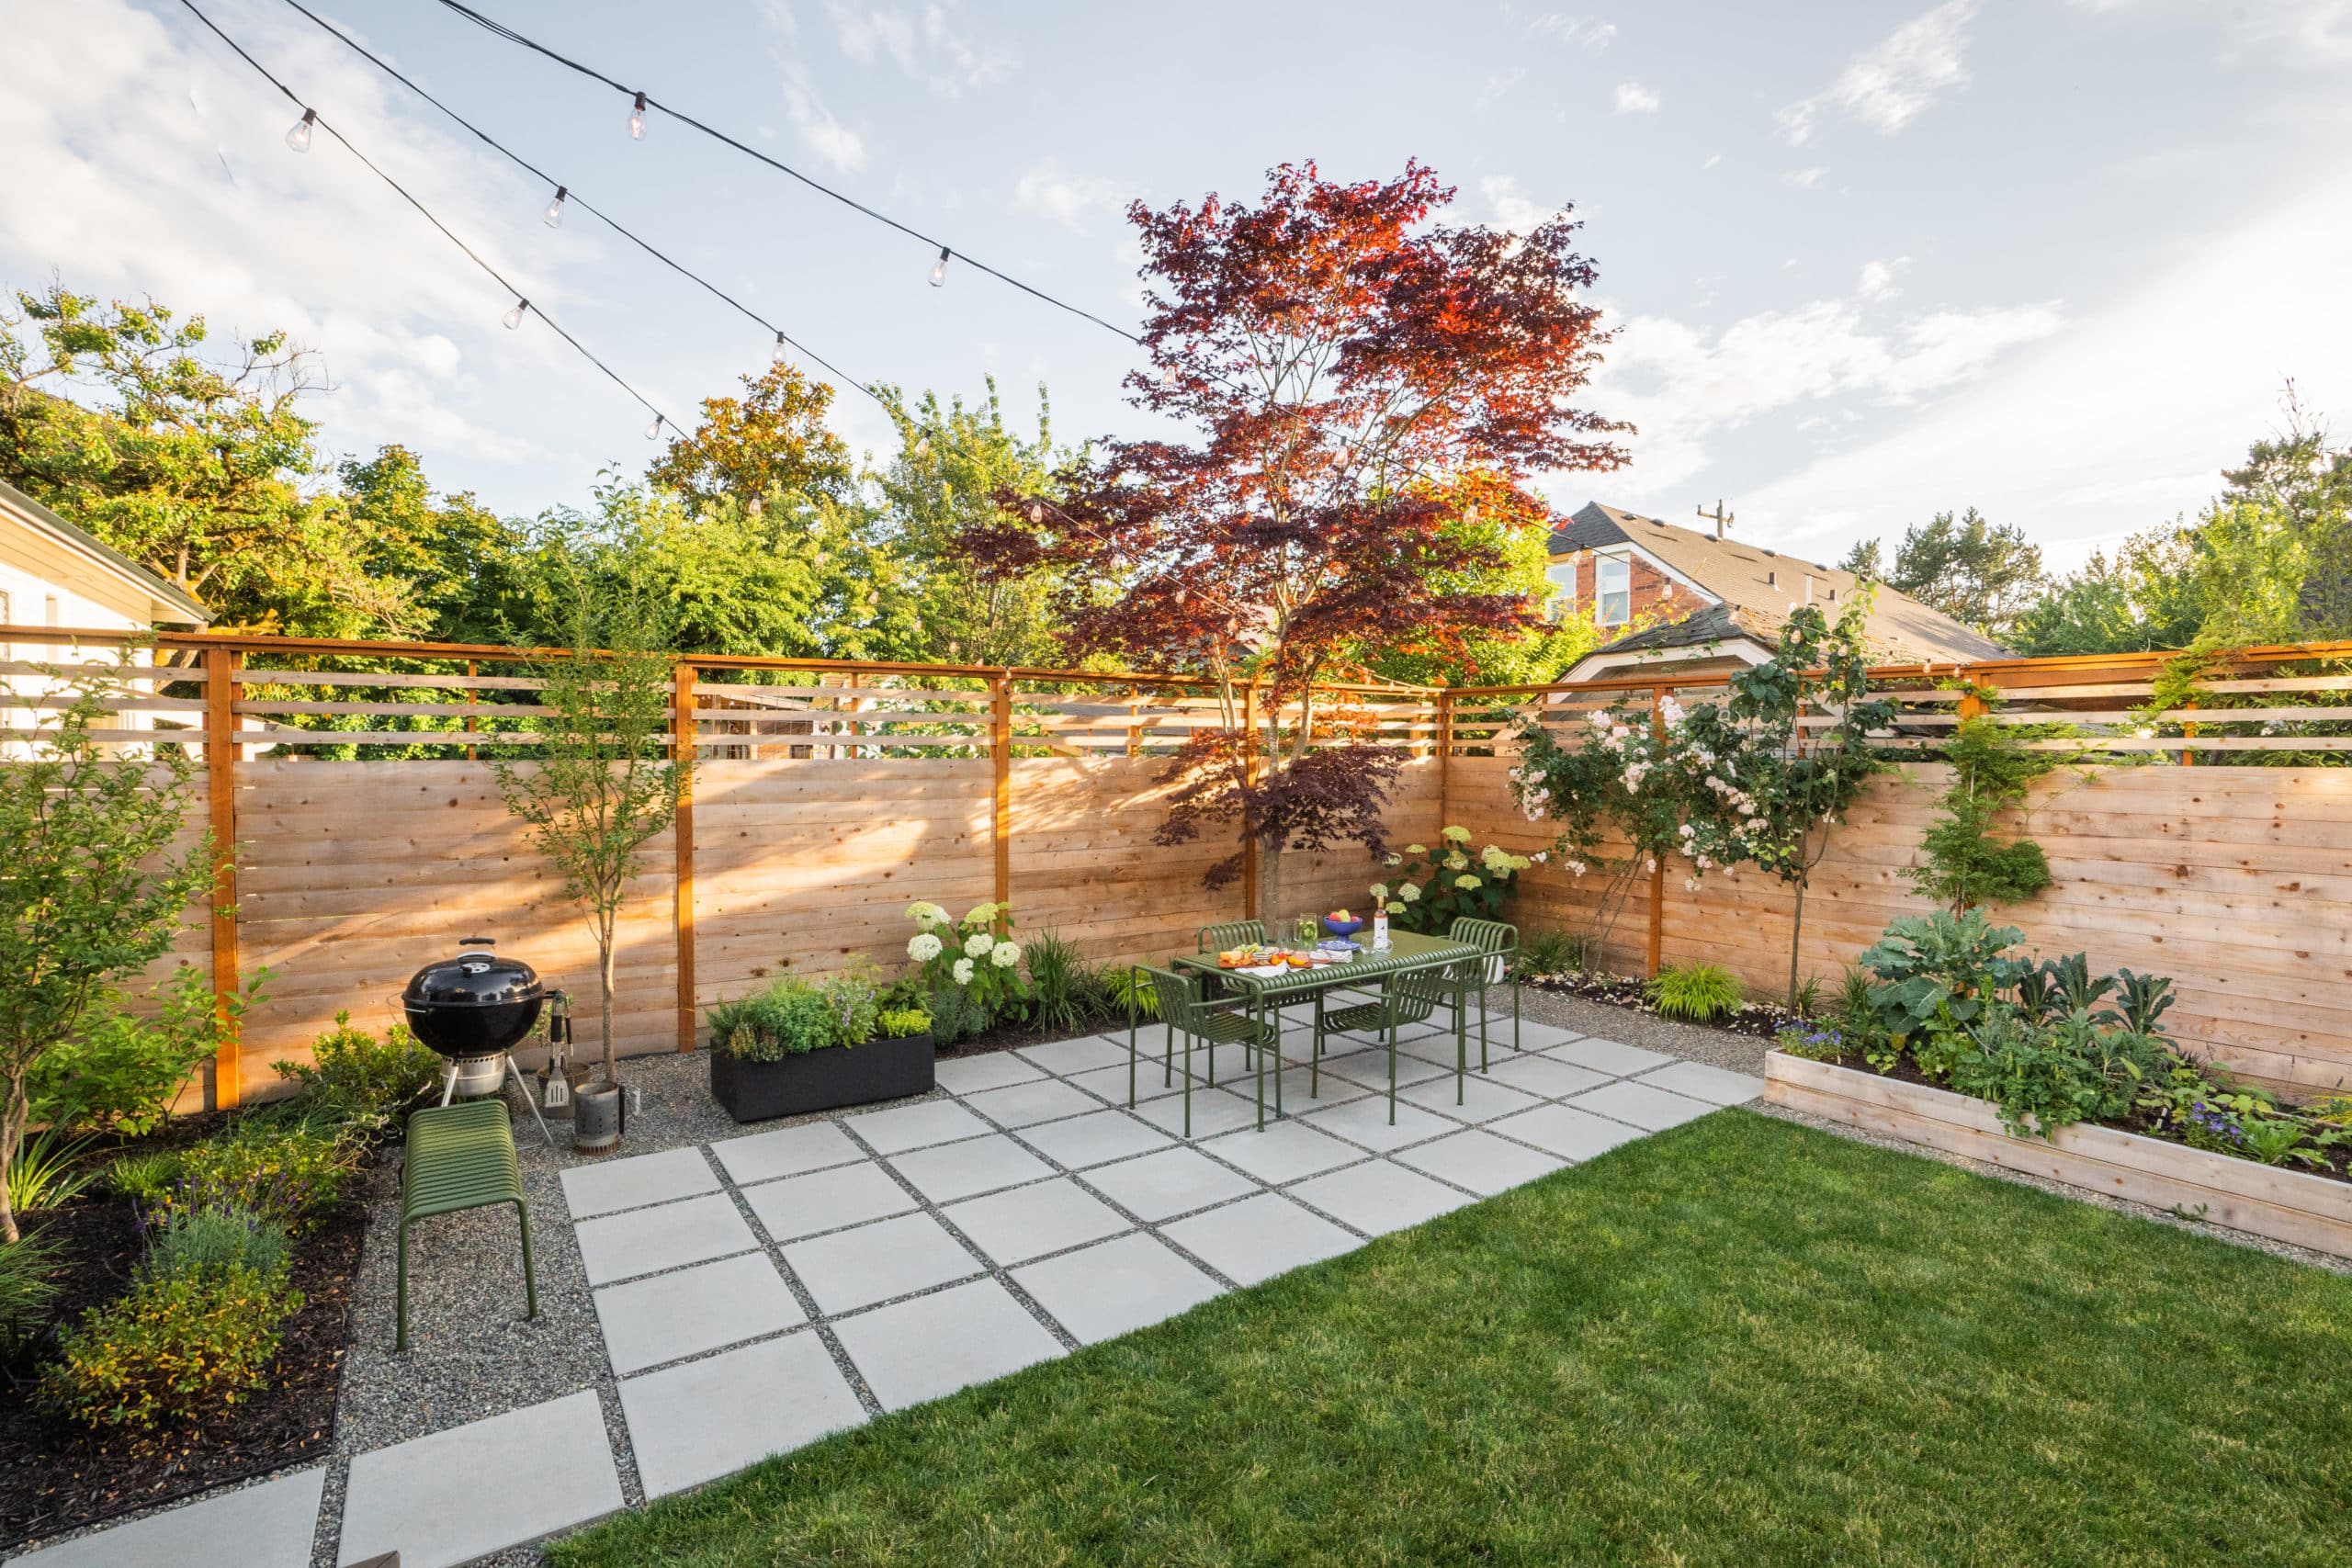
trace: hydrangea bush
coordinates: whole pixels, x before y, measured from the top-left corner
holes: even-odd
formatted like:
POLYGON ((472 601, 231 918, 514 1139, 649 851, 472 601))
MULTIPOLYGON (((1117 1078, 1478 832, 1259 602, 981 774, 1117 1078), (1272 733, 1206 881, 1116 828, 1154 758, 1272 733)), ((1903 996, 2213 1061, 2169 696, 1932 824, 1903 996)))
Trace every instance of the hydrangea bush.
POLYGON ((1466 828, 1448 826, 1435 849, 1416 842, 1387 857, 1390 877, 1369 886, 1371 897, 1385 908, 1398 929, 1433 934, 1445 932, 1458 917, 1498 919, 1520 874, 1547 857, 1516 855, 1491 842, 1474 854, 1468 847, 1473 837, 1466 828))
POLYGON ((1030 988, 1021 971, 1022 947, 1012 937, 1013 919, 1010 904, 979 904, 956 921, 938 904, 918 900, 906 912, 919 928, 906 948, 931 998, 935 1037, 942 1045, 988 1028, 1001 1018, 1021 1011, 1030 996, 1030 988))

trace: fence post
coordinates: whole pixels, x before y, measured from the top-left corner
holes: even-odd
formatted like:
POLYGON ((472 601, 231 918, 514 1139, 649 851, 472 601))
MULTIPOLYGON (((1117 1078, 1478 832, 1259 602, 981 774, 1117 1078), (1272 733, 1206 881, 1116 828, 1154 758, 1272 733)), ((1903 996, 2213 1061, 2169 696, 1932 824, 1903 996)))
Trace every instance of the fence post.
POLYGON ((695 1047, 697 1030, 695 904, 694 764, 697 759, 698 725, 695 667, 682 660, 673 665, 672 761, 684 765, 673 829, 675 868, 673 900, 678 1052, 690 1052, 695 1047))
POLYGON ((1450 761, 1454 741, 1454 710, 1453 694, 1442 675, 1436 677, 1436 720, 1439 823, 1441 829, 1451 823, 1450 791, 1450 761))
POLYGON ((1012 694, 1010 670, 991 677, 991 749, 994 769, 992 838, 994 863, 994 901, 1002 904, 1011 902, 1011 770, 1012 730, 1012 694))
MULTIPOLYGON (((1242 728, 1245 785, 1255 785, 1259 775, 1256 733, 1257 726, 1257 683, 1254 676, 1243 686, 1242 728)), ((1243 813, 1243 865, 1245 918, 1258 918, 1260 891, 1260 852, 1257 836, 1250 830, 1249 814, 1243 813)))
MULTIPOLYGON (((1654 978, 1662 967, 1663 907, 1665 893, 1665 862, 1654 857, 1651 863, 1646 944, 1646 973, 1654 978)), ((1651 701, 1653 736, 1663 737, 1665 730, 1662 709, 1664 689, 1653 686, 1651 701)))
POLYGON ((235 783, 235 673, 242 661, 239 653, 218 647, 206 650, 206 766, 213 874, 210 923, 213 987, 220 1038, 213 1066, 214 1110, 235 1107, 241 1100, 240 1028, 231 1004, 240 987, 240 961, 235 902, 237 894, 235 783))

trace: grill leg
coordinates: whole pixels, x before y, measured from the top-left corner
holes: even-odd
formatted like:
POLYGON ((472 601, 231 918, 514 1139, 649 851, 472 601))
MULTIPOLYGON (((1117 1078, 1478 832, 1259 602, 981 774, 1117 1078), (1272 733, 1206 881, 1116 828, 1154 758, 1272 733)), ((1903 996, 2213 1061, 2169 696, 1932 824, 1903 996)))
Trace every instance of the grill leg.
POLYGON ((531 1109, 548 1146, 553 1149, 556 1145, 536 1099, 532 1095, 528 1081, 524 1076, 510 1054, 506 1059, 507 1076, 520 1092, 526 1105, 531 1109))
POLYGON ((444 1091, 440 1102, 441 1108, 447 1108, 451 1102, 454 1093, 454 1087, 458 1077, 458 1068, 457 1063, 452 1059, 445 1078, 444 1091))

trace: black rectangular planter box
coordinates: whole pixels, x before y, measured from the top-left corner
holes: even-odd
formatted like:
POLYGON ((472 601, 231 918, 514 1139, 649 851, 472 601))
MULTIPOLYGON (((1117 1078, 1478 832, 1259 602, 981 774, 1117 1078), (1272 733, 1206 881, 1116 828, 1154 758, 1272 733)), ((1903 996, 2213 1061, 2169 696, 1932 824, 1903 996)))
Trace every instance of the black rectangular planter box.
POLYGON ((823 1048, 769 1062, 743 1061, 716 1043, 709 1054, 712 1094, 737 1122, 747 1122, 923 1094, 933 1089, 935 1051, 932 1034, 874 1039, 863 1044, 823 1048))

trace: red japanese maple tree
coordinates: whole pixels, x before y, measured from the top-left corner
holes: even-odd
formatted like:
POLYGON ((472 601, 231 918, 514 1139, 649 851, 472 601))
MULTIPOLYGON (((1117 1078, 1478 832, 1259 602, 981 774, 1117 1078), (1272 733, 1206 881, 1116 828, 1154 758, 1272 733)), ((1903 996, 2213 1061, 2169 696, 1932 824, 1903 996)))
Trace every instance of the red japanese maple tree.
MULTIPOLYGON (((1538 470, 1616 468, 1626 455, 1607 437, 1627 428, 1570 407, 1608 335, 1579 294, 1595 274, 1570 245, 1577 224, 1557 216, 1523 236, 1428 221, 1455 193, 1414 162, 1395 180, 1344 184, 1323 180, 1312 163, 1274 168, 1263 201, 1129 209, 1146 254, 1148 370, 1128 377, 1134 404, 1196 426, 1192 441, 1103 439, 1046 495, 1006 495, 1004 522, 966 541, 984 569, 1012 573, 1049 559, 1063 568, 1059 609, 1074 646, 1140 667, 1206 673, 1216 679, 1223 726, 1197 733, 1166 777, 1179 784, 1161 842, 1187 841, 1211 822, 1232 822, 1267 851, 1261 912, 1278 912, 1280 852, 1353 840, 1385 854, 1381 811, 1400 761, 1316 700, 1315 682, 1343 679, 1381 649, 1408 647, 1462 657, 1471 637, 1532 628, 1534 609, 1522 595, 1466 587, 1502 565, 1498 550, 1460 524, 1479 510, 1541 527, 1550 513, 1527 481, 1538 470), (1245 732, 1243 686, 1257 682, 1261 724, 1245 732)), ((1229 884, 1244 863, 1239 852, 1211 870, 1210 886, 1229 884)))

